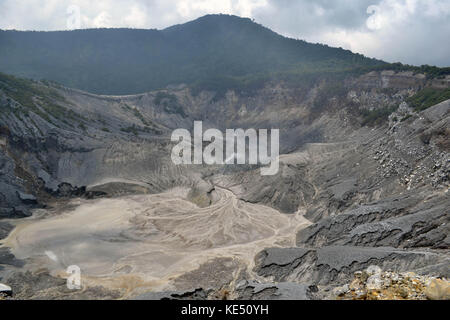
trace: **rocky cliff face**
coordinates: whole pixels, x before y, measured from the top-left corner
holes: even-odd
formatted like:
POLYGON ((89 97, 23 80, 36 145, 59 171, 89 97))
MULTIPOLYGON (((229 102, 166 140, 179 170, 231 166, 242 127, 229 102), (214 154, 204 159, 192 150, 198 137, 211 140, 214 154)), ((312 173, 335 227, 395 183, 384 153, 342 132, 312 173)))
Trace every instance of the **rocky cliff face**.
MULTIPOLYGON (((337 91, 329 89, 331 83, 319 82, 304 89, 283 83, 270 83, 251 96, 231 91, 218 100, 210 91, 194 95, 187 88, 181 87, 130 96, 99 96, 44 83, 28 83, 34 93, 25 100, 20 88, 4 79, 0 91, 0 238, 5 238, 19 219, 30 215, 35 208, 51 207, 67 198, 117 197, 132 194, 156 194, 175 187, 185 187, 191 190, 187 198, 202 207, 214 205, 218 188, 224 188, 246 203, 264 205, 285 213, 309 219, 311 226, 296 232, 296 243, 279 243, 276 248, 265 249, 256 256, 254 265, 231 267, 231 271, 247 269, 225 283, 200 290, 229 288, 235 297, 253 298, 262 292, 289 297, 296 294, 309 298, 321 296, 316 290, 327 290, 350 280, 353 272, 374 264, 396 271, 411 271, 448 277, 449 250, 449 139, 450 101, 443 102, 420 113, 411 110, 405 101, 424 86, 446 86, 443 82, 431 84, 421 75, 384 71, 346 80, 337 91), (175 166, 170 159, 170 133, 177 128, 192 129, 193 120, 203 120, 204 128, 280 128, 280 172, 268 178, 260 176, 258 168, 247 166, 175 166), (392 114, 374 125, 364 125, 368 113, 391 108, 392 114)), ((0 267, 15 268, 11 259, 0 262, 0 267)), ((189 282, 178 288, 189 291, 189 282)))
POLYGON ((426 85, 428 82, 424 74, 415 74, 411 71, 407 72, 396 72, 387 70, 379 72, 374 71, 369 73, 361 76, 354 81, 354 85, 364 88, 387 88, 404 89, 415 88, 417 89, 426 85))

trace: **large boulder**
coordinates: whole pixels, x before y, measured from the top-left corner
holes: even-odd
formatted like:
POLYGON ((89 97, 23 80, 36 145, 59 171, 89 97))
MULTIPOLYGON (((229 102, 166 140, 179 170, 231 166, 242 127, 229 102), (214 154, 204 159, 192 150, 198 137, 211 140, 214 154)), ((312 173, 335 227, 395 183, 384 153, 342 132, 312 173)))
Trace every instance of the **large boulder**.
POLYGON ((431 281, 431 282, 428 286, 425 291, 425 293, 428 299, 433 300, 450 300, 450 282, 445 280, 439 279, 435 279, 431 281))

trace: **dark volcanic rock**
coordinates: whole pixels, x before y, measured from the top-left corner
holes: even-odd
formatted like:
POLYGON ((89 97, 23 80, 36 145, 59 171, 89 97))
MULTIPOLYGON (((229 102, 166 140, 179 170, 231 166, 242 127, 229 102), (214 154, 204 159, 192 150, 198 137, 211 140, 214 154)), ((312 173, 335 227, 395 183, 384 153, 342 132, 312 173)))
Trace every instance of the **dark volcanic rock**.
POLYGON ((18 267, 22 267, 24 264, 24 262, 18 259, 11 253, 9 248, 0 248, 0 265, 8 265, 18 267))
POLYGON ((9 233, 13 230, 14 227, 10 224, 9 223, 0 221, 0 240, 1 240, 7 237, 9 233))
POLYGON ((259 283, 252 281, 243 283, 236 291, 238 294, 238 299, 243 300, 314 300, 317 287, 305 284, 301 284, 288 282, 275 283, 259 283))
POLYGON ((383 200, 374 205, 362 206, 356 209, 350 210, 336 216, 326 218, 315 224, 299 232, 297 236, 297 246, 318 246, 336 244, 342 245, 373 246, 416 247, 448 248, 448 234, 450 218, 448 211, 450 204, 450 198, 445 195, 437 195, 423 202, 424 193, 416 191, 407 195, 383 200))
POLYGON ((35 204, 35 200, 32 195, 27 195, 24 191, 24 185, 22 180, 16 176, 14 160, 6 154, 6 152, 2 149, 0 144, 0 218, 16 218, 25 217, 30 215, 29 208, 25 205, 30 204, 35 204), (25 198, 21 198, 22 195, 25 198))
POLYGON ((37 198, 33 195, 20 192, 17 192, 17 194, 20 200, 25 204, 37 204, 37 198))
POLYGON ((207 292, 200 288, 189 291, 164 292, 150 292, 142 294, 131 299, 133 300, 206 300, 208 296, 207 292))
POLYGON ((259 275, 270 278, 277 282, 288 281, 303 283, 310 283, 314 285, 336 285, 349 280, 355 271, 364 269, 371 265, 376 265, 385 270, 402 271, 415 271, 419 273, 433 273, 437 276, 449 276, 449 270, 447 266, 450 261, 450 257, 446 257, 436 253, 423 251, 410 251, 400 250, 390 247, 380 247, 376 248, 345 246, 328 246, 316 249, 309 249, 305 254, 299 255, 289 263, 284 257, 284 250, 288 256, 294 249, 271 248, 272 254, 268 254, 267 249, 257 255, 255 270, 259 275), (281 257, 277 263, 276 257, 281 257), (275 255, 274 250, 278 251, 275 255))
POLYGON ((259 261, 259 265, 264 268, 272 265, 285 266, 290 264, 306 255, 311 250, 303 248, 287 248, 283 249, 277 248, 268 248, 262 252, 260 256, 257 256, 256 261, 259 261))

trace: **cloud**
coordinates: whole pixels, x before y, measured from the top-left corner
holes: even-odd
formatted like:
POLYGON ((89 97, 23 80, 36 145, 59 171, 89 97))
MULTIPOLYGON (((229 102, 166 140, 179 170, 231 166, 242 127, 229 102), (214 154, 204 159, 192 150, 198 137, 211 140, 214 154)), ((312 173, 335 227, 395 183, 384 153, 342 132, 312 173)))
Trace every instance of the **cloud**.
POLYGON ((347 42, 352 50, 364 53, 391 61, 399 61, 414 64, 433 64, 444 66, 450 66, 450 43, 447 38, 450 33, 450 2, 439 0, 407 0, 403 1, 383 0, 376 5, 369 7, 368 12, 369 16, 365 24, 366 29, 355 30, 333 34, 328 34, 324 39, 332 40, 336 43, 347 42))
POLYGON ((448 38, 450 31, 450 1, 446 0, 96 0, 1 0, 0 5, 0 28, 5 29, 34 30, 62 30, 76 27, 85 28, 111 27, 152 28, 162 29, 171 25, 185 22, 209 13, 225 13, 254 18, 258 22, 286 36, 342 47, 374 57, 390 61, 399 61, 412 64, 434 64, 442 66, 450 66, 450 45, 448 38), (70 6, 79 8, 79 14, 74 10, 67 12, 70 6))
POLYGON ((256 12, 256 20, 285 35, 306 40, 312 42, 318 42, 344 48, 370 56, 393 62, 398 61, 411 64, 433 64, 441 66, 450 66, 450 43, 447 38, 450 33, 450 0, 360 0, 356 1, 344 0, 327 1, 323 0, 306 0, 300 1, 278 0, 271 0, 267 9, 256 12))

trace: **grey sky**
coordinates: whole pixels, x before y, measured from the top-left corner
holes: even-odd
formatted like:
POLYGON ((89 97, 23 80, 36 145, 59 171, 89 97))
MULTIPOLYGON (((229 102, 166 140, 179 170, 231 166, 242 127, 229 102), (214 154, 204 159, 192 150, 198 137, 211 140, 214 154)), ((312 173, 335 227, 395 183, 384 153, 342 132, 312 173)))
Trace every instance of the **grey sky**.
POLYGON ((73 25, 75 12, 79 9, 80 15, 80 28, 112 27, 155 28, 160 29, 174 24, 183 23, 209 13, 227 13, 251 18, 279 33, 287 36, 344 48, 391 62, 397 61, 413 64, 431 64, 450 67, 450 0, 95 0, 0 0, 0 29, 37 30, 64 30, 73 25))

